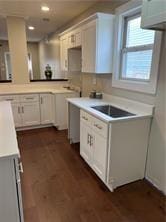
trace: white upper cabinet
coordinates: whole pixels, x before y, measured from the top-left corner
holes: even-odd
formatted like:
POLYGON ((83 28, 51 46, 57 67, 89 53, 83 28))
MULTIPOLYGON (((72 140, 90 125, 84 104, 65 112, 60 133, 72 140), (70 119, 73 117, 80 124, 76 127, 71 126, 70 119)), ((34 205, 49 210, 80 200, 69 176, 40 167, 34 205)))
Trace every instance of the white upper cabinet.
POLYGON ((67 71, 81 71, 87 73, 97 73, 99 74, 112 73, 113 48, 113 39, 114 19, 114 15, 101 13, 96 13, 68 30, 65 31, 65 34, 62 33, 60 38, 61 44, 61 69, 67 71), (64 44, 63 42, 67 35, 68 36, 67 49, 77 49, 77 51, 72 51, 72 53, 68 50, 66 50, 67 56, 64 52, 64 44), (67 57, 68 64, 68 66, 66 69, 64 64, 67 57), (81 61, 81 66, 80 64, 81 61))
POLYGON ((65 35, 61 37, 60 40, 60 60, 61 70, 64 71, 68 71, 68 37, 69 36, 65 35))
POLYGON ((92 21, 87 24, 85 24, 82 30, 82 72, 93 73, 100 73, 98 74, 107 73, 112 73, 112 69, 113 49, 113 36, 114 16, 112 15, 98 13, 96 19, 92 21))
POLYGON ((96 62, 96 21, 92 21, 83 28, 82 33, 82 72, 84 72, 95 73, 96 71, 96 66, 95 68, 96 62))
POLYGON ((142 13, 142 25, 141 23, 142 28, 152 29, 157 30, 166 30, 166 0, 143 0, 142 13))
POLYGON ((77 29, 73 31, 68 34, 68 48, 72 48, 81 46, 81 29, 77 29))

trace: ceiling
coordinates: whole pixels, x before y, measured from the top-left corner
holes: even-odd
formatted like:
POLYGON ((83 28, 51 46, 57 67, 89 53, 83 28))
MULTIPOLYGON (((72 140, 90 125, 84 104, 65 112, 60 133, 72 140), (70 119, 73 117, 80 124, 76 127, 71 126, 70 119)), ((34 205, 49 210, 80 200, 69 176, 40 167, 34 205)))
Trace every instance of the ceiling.
POLYGON ((65 1, 61 0, 61 1, 52 0, 48 1, 48 0, 44 1, 34 0, 36 1, 28 0, 21 0, 17 1, 13 0, 7 1, 0 0, 0 39, 7 39, 7 32, 6 21, 5 17, 10 15, 22 17, 26 18, 27 37, 29 41, 38 41, 40 40, 49 34, 57 31, 57 30, 82 13, 99 1, 100 0, 86 0, 82 1, 78 0, 70 1, 65 1), (46 5, 50 8, 50 12, 41 12, 41 5, 46 5), (29 25, 34 26, 35 30, 31 31, 27 28, 29 25), (43 18, 48 18, 50 21, 43 21, 43 18))

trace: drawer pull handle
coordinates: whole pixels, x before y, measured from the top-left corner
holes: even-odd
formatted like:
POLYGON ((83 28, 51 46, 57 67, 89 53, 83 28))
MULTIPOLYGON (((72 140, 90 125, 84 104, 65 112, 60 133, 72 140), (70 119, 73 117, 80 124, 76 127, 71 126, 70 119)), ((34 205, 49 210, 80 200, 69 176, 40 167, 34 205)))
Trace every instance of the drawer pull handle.
POLYGON ((28 97, 25 99, 30 100, 35 99, 32 97, 28 97))
POLYGON ((94 124, 95 127, 101 130, 103 128, 97 124, 94 124))
POLYGON ((91 142, 91 137, 89 133, 88 132, 87 143, 88 144, 92 143, 91 142))
POLYGON ((20 108, 19 106, 18 108, 18 113, 20 114, 21 113, 20 108))
POLYGON ((19 165, 19 172, 22 173, 24 172, 22 162, 20 162, 19 165))
POLYGON ((13 101, 15 99, 6 99, 6 101, 13 101))

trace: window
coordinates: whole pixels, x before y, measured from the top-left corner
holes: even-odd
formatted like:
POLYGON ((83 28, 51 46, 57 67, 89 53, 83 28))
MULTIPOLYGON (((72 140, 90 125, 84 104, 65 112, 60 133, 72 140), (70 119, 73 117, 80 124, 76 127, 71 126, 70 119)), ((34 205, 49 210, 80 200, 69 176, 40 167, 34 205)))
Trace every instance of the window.
POLYGON ((154 42, 155 32, 150 30, 144 30, 140 28, 141 24, 141 14, 125 18, 125 26, 123 40, 122 58, 121 77, 123 79, 133 79, 137 80, 137 79, 145 81, 150 79, 151 67, 152 60, 153 46, 154 42))
POLYGON ((116 11, 115 19, 116 23, 115 25, 114 60, 113 76, 112 81, 112 86, 117 88, 121 88, 134 91, 155 94, 156 90, 157 82, 158 69, 159 65, 160 56, 161 36, 162 38, 161 32, 154 31, 150 30, 141 29, 141 5, 140 1, 131 1, 119 7, 116 11))

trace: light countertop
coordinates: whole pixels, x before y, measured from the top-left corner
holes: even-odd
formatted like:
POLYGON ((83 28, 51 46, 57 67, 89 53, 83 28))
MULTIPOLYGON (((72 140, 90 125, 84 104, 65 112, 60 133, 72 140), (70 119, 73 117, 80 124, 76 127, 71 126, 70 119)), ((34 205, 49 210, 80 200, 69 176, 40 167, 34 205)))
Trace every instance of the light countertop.
POLYGON ((18 156, 20 155, 19 152, 17 140, 16 134, 13 117, 10 102, 4 101, 5 102, 0 102, 0 158, 7 157, 18 156))
POLYGON ((55 89, 57 88, 32 88, 26 87, 28 88, 24 87, 26 88, 8 88, 4 90, 5 89, 1 90, 0 91, 0 95, 4 95, 17 94, 29 94, 33 93, 31 94, 42 93, 50 93, 54 94, 63 93, 73 93, 74 91, 63 88, 55 89))
POLYGON ((113 96, 109 96, 105 95, 104 94, 103 99, 92 99, 87 97, 77 98, 68 98, 67 101, 72 104, 85 111, 89 113, 106 122, 111 122, 129 120, 139 118, 152 117, 154 108, 153 106, 142 103, 137 102, 119 97, 113 96), (135 114, 135 116, 131 116, 118 118, 113 118, 96 110, 91 107, 93 106, 104 105, 108 104, 124 110, 129 112, 135 114))

